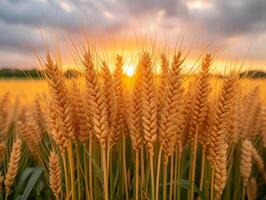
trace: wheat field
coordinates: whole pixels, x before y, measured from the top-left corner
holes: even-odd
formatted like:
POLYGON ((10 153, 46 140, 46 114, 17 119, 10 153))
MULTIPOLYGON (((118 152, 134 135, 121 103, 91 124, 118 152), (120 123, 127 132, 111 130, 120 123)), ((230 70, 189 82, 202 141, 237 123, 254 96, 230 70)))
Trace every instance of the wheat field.
POLYGON ((120 55, 114 55, 115 67, 111 72, 108 62, 99 59, 93 50, 87 49, 80 57, 82 76, 77 78, 65 78, 60 65, 49 53, 40 62, 43 80, 0 80, 0 87, 0 137, 1 168, 0 173, 0 199, 58 199, 114 200, 118 199, 167 200, 199 199, 204 200, 235 199, 252 200, 265 198, 266 177, 264 164, 266 157, 266 105, 265 80, 255 80, 239 77, 239 71, 233 70, 219 78, 213 76, 210 72, 214 60, 211 54, 207 54, 201 58, 197 73, 191 78, 182 71, 185 58, 183 52, 176 52, 172 57, 163 53, 156 58, 160 64, 160 76, 154 73, 154 56, 147 51, 140 54, 134 76, 128 77, 123 73, 124 57, 120 55))

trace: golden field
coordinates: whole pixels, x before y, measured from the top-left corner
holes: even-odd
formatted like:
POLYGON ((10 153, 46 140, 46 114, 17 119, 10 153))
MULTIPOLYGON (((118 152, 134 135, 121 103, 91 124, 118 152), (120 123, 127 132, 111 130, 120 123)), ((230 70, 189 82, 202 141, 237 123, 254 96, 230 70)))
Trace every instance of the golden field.
MULTIPOLYGON (((18 80, 13 79, 9 80, 0 80, 0 97, 4 94, 9 91, 11 93, 12 97, 14 97, 18 95, 22 97, 26 102, 30 102, 35 98, 37 94, 47 93, 49 88, 48 89, 48 84, 46 80, 36 80, 26 79, 18 80)), ((245 78, 247 79, 239 80, 242 85, 244 90, 247 92, 251 90, 256 87, 259 87, 261 91, 260 96, 261 94, 261 100, 266 103, 266 92, 264 88, 265 88, 266 84, 266 79, 249 79, 245 78)), ((219 88, 220 86, 220 82, 218 81, 213 81, 213 86, 219 88)), ((129 88, 132 81, 130 81, 131 77, 128 77, 128 82, 127 84, 129 88)), ((190 80, 186 80, 185 86, 188 87, 189 83, 190 80)))
POLYGON ((197 73, 190 75, 182 75, 184 61, 182 51, 172 56, 161 55, 157 58, 160 62, 160 74, 155 74, 150 53, 144 51, 139 58, 139 63, 134 73, 125 74, 127 71, 121 55, 116 55, 114 68, 112 72, 107 62, 102 61, 99 70, 92 52, 89 50, 81 57, 84 70, 79 78, 66 78, 62 70, 49 54, 42 64, 43 74, 46 80, 0 80, 0 164, 0 199, 33 199, 46 200, 50 199, 93 200, 157 200, 161 199, 178 200, 232 200, 244 199, 253 200, 266 196, 264 189, 266 181, 265 165, 266 131, 266 93, 264 89, 266 79, 240 79, 238 73, 233 71, 218 78, 210 73, 213 61, 211 54, 206 54, 201 60, 197 73))

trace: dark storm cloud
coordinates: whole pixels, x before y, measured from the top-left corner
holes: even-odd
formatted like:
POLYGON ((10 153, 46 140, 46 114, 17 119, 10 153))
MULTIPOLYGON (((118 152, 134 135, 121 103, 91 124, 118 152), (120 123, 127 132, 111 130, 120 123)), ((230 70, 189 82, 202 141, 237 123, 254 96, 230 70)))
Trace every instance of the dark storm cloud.
POLYGON ((222 31, 226 37, 243 35, 247 35, 251 33, 258 33, 266 31, 266 0, 235 0, 231 1, 217 0, 213 2, 213 7, 210 13, 201 13, 201 17, 206 23, 208 29, 212 32, 217 32, 222 31))

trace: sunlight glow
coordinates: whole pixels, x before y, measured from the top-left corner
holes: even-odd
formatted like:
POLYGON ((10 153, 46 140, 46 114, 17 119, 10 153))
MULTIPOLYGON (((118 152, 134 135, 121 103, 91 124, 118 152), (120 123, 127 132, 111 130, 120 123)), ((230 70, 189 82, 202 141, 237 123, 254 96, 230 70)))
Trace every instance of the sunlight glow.
POLYGON ((134 75, 136 67, 136 65, 132 64, 126 64, 128 65, 124 65, 123 69, 123 73, 130 77, 132 77, 134 75))
POLYGON ((209 2, 205 0, 195 0, 193 1, 189 1, 187 4, 188 8, 191 10, 203 10, 211 8, 211 6, 210 2, 209 2))

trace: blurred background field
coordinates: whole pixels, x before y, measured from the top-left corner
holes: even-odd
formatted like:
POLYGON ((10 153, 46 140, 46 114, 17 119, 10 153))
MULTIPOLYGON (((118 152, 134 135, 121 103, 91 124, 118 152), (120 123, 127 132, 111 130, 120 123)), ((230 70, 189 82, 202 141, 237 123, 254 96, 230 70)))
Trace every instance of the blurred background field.
MULTIPOLYGON (((4 79, 0 80, 0 97, 8 91, 10 92, 10 94, 14 99, 18 94, 21 98, 20 99, 24 102, 31 102, 35 98, 37 94, 42 94, 47 92, 48 90, 48 86, 46 81, 45 80, 37 79, 33 79, 28 78, 24 79, 4 79)), ((266 83, 266 78, 256 79, 245 78, 240 81, 242 85, 243 92, 246 93, 251 90, 255 88, 254 87, 258 86, 260 89, 261 100, 266 103, 266 93, 265 89, 266 83)), ((215 80, 214 82, 213 80, 213 88, 211 89, 215 90, 215 88, 220 88, 220 82, 219 80, 215 80)), ((129 88, 130 86, 131 78, 127 76, 127 84, 129 88)), ((185 79, 185 82, 187 82, 186 86, 188 87, 191 79, 185 79)))

